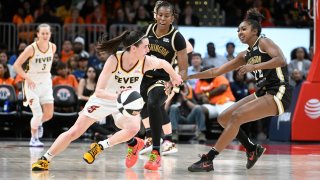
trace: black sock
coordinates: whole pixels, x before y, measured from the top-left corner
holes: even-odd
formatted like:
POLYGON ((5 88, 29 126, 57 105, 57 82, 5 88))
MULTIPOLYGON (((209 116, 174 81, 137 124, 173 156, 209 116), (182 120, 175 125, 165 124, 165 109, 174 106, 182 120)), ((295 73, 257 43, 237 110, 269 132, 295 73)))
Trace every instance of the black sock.
POLYGON ((172 134, 168 134, 164 136, 164 142, 166 140, 172 142, 172 134))
POLYGON ((213 147, 208 153, 207 155, 208 159, 212 161, 215 157, 215 156, 219 154, 219 152, 213 147))
POLYGON ((146 138, 152 137, 151 130, 151 128, 146 128, 145 130, 146 134, 146 138))
POLYGON ((236 137, 240 142, 246 149, 249 152, 251 152, 255 150, 255 144, 251 142, 251 140, 249 138, 241 128, 240 128, 238 133, 236 137))
POLYGON ((153 150, 157 151, 160 156, 160 146, 153 146, 153 150))
POLYGON ((128 141, 127 142, 128 146, 132 146, 132 147, 136 145, 137 143, 137 142, 136 138, 133 138, 128 141))

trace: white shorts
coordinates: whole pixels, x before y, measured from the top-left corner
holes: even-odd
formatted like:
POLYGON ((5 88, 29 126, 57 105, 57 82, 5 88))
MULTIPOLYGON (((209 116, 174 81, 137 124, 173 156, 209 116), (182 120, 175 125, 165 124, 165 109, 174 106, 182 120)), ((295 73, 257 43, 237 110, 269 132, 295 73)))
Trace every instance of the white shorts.
POLYGON ((28 88, 27 84, 24 85, 24 87, 26 98, 28 103, 31 108, 38 105, 47 104, 53 104, 54 100, 53 95, 52 82, 51 78, 50 80, 39 82, 36 83, 35 89, 32 90, 28 88))
POLYGON ((98 98, 94 95, 92 95, 89 99, 82 111, 80 112, 79 113, 87 116, 98 121, 103 119, 107 116, 112 115, 115 121, 121 117, 122 116, 123 116, 119 111, 116 106, 116 100, 106 100, 99 98, 98 98))
POLYGON ((207 108, 209 113, 209 117, 210 119, 215 118, 217 118, 222 112, 235 103, 236 102, 230 101, 227 102, 223 104, 218 104, 214 105, 210 104, 203 104, 202 106, 206 107, 207 108))

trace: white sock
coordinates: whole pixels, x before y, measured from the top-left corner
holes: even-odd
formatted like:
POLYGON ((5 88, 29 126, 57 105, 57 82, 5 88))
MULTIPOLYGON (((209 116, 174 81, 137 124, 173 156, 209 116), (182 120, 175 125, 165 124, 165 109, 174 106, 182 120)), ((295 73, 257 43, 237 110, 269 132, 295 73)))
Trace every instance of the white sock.
POLYGON ((51 161, 54 156, 55 155, 51 154, 48 150, 43 156, 49 161, 51 161))
POLYGON ((98 144, 102 145, 104 149, 111 147, 107 138, 106 140, 98 142, 98 144))

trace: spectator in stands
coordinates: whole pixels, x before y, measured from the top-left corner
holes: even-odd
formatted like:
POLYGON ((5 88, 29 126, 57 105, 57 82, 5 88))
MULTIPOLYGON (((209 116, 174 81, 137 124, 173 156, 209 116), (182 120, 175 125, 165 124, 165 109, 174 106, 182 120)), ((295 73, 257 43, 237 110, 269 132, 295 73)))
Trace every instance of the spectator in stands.
POLYGON ((73 74, 74 72, 78 67, 79 55, 75 54, 76 55, 71 56, 67 62, 68 72, 69 74, 73 74))
POLYGON ((74 55, 74 53, 71 41, 69 40, 64 40, 62 47, 61 54, 61 61, 65 63, 67 63, 67 61, 68 61, 70 57, 74 55))
POLYGON ((40 16, 46 11, 45 9, 45 5, 46 5, 48 1, 46 0, 40 0, 40 3, 38 0, 39 5, 36 7, 38 7, 34 12, 34 19, 36 19, 40 16))
POLYGON ((228 61, 227 60, 227 59, 221 55, 217 54, 216 51, 214 43, 210 42, 207 45, 207 53, 205 57, 203 59, 202 63, 203 67, 207 67, 212 66, 219 67, 228 61))
MULTIPOLYGON (((210 119, 213 119, 218 117, 222 112, 233 104, 235 103, 235 98, 232 93, 229 82, 225 77, 221 75, 214 78, 206 79, 200 79, 197 83, 195 88, 195 92, 198 99, 203 102, 202 106, 206 116, 210 119)), ((209 67, 205 67, 201 70, 204 71, 210 69, 210 65, 209 67)))
POLYGON ((116 10, 116 14, 115 17, 110 24, 110 25, 113 24, 129 24, 129 20, 127 15, 123 9, 124 8, 120 8, 116 10))
POLYGON ((68 70, 66 64, 62 62, 60 62, 57 66, 57 74, 59 74, 52 79, 52 83, 53 87, 57 85, 68 85, 74 88, 74 89, 77 93, 78 83, 78 82, 74 75, 70 74, 68 74, 68 70))
POLYGON ((249 95, 249 92, 248 87, 246 83, 246 75, 242 75, 238 74, 238 71, 233 71, 233 78, 234 80, 230 85, 232 92, 237 102, 238 101, 243 98, 249 95))
POLYGON ((51 71, 51 73, 53 77, 59 74, 57 72, 57 67, 58 65, 61 61, 60 55, 56 52, 53 57, 51 71))
MULTIPOLYGON (((226 54, 225 56, 228 61, 229 61, 235 58, 236 54, 235 56, 235 44, 232 42, 228 42, 226 45, 226 54)), ((234 78, 233 73, 231 70, 230 72, 226 73, 226 76, 230 83, 234 81, 233 76, 234 78)))
POLYGON ((27 46, 27 45, 24 41, 20 41, 17 47, 16 52, 16 53, 11 56, 9 60, 9 64, 13 65, 15 62, 17 58, 23 51, 27 46))
POLYGON ((12 65, 10 64, 8 64, 8 54, 4 51, 2 52, 0 52, 0 62, 6 64, 10 74, 10 77, 14 78, 16 76, 16 72, 14 70, 12 65))
POLYGON ((25 10, 21 7, 18 7, 18 9, 16 13, 13 17, 12 22, 16 25, 18 26, 18 39, 19 41, 23 41, 32 42, 34 35, 33 31, 28 31, 28 27, 27 29, 28 24, 33 23, 34 23, 34 19, 32 15, 33 14, 26 14, 25 10))
POLYGON ((85 76, 85 73, 87 69, 88 65, 88 57, 84 56, 80 56, 79 59, 78 64, 78 68, 74 70, 73 74, 76 78, 78 81, 85 76))
MULTIPOLYGON (((81 1, 76 5, 77 7, 80 11, 80 15, 81 17, 85 17, 94 12, 95 11, 95 7, 98 6, 99 6, 99 2, 96 0, 84 0, 82 1, 81 1)), ((103 15, 105 15, 104 13, 103 15)))
POLYGON ((77 91, 79 102, 80 108, 82 109, 88 100, 89 98, 94 92, 98 78, 97 72, 95 68, 91 67, 88 67, 87 69, 84 77, 80 79, 79 84, 77 91))
MULTIPOLYGON (((94 8, 94 11, 86 16, 85 20, 86 24, 90 24, 105 25, 107 24, 107 18, 102 11, 102 6, 98 5, 94 8)), ((106 31, 105 27, 103 28, 99 27, 97 28, 89 27, 88 30, 90 33, 95 32, 100 32, 102 33, 106 31)))
MULTIPOLYGON (((201 54, 199 53, 194 53, 193 52, 192 57, 191 63, 192 65, 188 67, 188 75, 195 74, 201 71, 202 67, 201 65, 202 61, 201 54)), ((193 89, 195 89, 196 82, 199 80, 195 79, 191 79, 189 80, 188 81, 188 82, 192 88, 193 89)))
POLYGON ((10 74, 7 64, 6 64, 2 62, 0 62, 0 84, 3 84, 10 85, 14 86, 14 80, 11 76, 10 78, 10 74))
POLYGON ((311 46, 309 48, 309 58, 312 62, 314 55, 314 48, 315 47, 311 46))
POLYGON ((62 24, 63 21, 59 20, 61 19, 57 17, 50 6, 50 4, 49 3, 45 3, 43 7, 43 11, 44 10, 42 14, 38 16, 37 17, 35 20, 36 23, 51 23, 63 25, 62 24))
POLYGON ((199 26, 199 19, 197 15, 193 14, 193 10, 191 6, 192 5, 186 5, 182 16, 180 16, 178 21, 178 25, 189 26, 199 26))
POLYGON ((69 16, 71 16, 71 7, 72 1, 64 1, 64 2, 61 6, 57 7, 56 12, 56 16, 60 18, 62 22, 64 22, 66 17, 69 16))
POLYGON ((147 26, 152 20, 151 16, 150 15, 146 10, 143 5, 140 5, 138 9, 138 12, 136 13, 132 23, 137 25, 140 26, 147 26))
POLYGON ((261 23, 261 26, 264 27, 272 27, 274 26, 273 19, 269 10, 269 9, 263 6, 263 1, 261 0, 254 0, 253 5, 254 8, 257 8, 264 17, 264 18, 261 23))
POLYGON ((85 23, 84 18, 79 15, 79 9, 73 7, 71 11, 71 15, 66 17, 64 23, 64 30, 67 37, 64 38, 68 39, 74 36, 74 33, 79 34, 84 34, 85 30, 85 28, 83 27, 78 27, 73 25, 81 25, 85 23))
POLYGON ((307 52, 305 48, 301 47, 294 49, 295 59, 292 59, 289 64, 288 68, 289 74, 291 77, 290 84, 293 85, 294 85, 294 82, 292 80, 292 74, 295 69, 299 70, 301 72, 302 76, 305 79, 307 77, 311 64, 311 63, 307 58, 307 52))
POLYGON ((178 99, 177 103, 173 104, 170 106, 169 115, 170 120, 172 124, 173 133, 172 136, 172 140, 174 141, 178 141, 178 124, 194 124, 194 122, 197 126, 197 140, 202 143, 206 141, 206 137, 205 134, 206 130, 205 115, 202 109, 202 106, 197 103, 192 87, 187 83, 186 82, 181 90, 178 99))
POLYGON ((86 50, 85 52, 85 39, 81 36, 79 36, 75 38, 73 44, 73 49, 74 53, 80 56, 84 57, 89 58, 89 54, 86 50))

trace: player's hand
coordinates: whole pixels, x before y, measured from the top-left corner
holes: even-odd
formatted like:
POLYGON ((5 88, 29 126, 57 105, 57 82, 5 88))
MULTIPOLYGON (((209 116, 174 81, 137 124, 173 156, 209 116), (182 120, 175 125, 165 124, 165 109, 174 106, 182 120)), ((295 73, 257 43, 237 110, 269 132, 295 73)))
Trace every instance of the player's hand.
POLYGON ((171 82, 174 87, 178 87, 183 81, 180 75, 176 74, 176 76, 172 77, 171 82))
POLYGON ((26 78, 25 79, 26 84, 28 88, 28 89, 33 90, 35 89, 36 85, 34 81, 28 77, 26 78))
POLYGON ((241 74, 241 76, 249 72, 251 72, 255 70, 255 68, 253 64, 248 64, 241 66, 238 68, 238 72, 240 76, 241 74))
POLYGON ((171 94, 172 88, 173 86, 170 80, 169 82, 167 82, 164 84, 165 86, 164 90, 166 95, 167 95, 167 96, 171 94))

